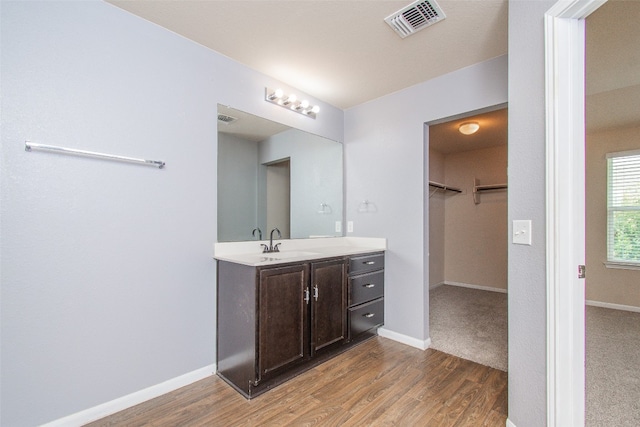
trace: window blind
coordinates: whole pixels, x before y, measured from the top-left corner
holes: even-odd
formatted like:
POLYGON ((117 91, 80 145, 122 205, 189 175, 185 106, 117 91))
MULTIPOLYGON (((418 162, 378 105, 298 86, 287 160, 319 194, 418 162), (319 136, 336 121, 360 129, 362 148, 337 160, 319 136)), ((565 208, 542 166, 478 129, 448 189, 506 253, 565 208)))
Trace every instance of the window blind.
POLYGON ((607 202, 608 214, 607 240, 608 256, 608 261, 633 264, 640 264, 640 150, 607 154, 608 174, 607 202))

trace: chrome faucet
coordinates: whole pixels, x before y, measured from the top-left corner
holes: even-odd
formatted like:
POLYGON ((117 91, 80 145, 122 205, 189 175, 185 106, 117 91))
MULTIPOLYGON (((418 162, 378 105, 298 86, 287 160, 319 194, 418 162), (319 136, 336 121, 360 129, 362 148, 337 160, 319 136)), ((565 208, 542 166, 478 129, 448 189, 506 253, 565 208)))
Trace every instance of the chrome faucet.
POLYGON ((262 232, 260 228, 254 228, 252 232, 252 234, 255 238, 256 234, 257 231, 259 236, 258 239, 258 240, 262 240, 262 232))
POLYGON ((279 252, 279 248, 278 246, 282 243, 277 243, 274 247, 273 242, 273 235, 274 231, 277 232, 278 238, 281 238, 281 233, 279 229, 277 228, 273 228, 270 233, 270 242, 268 247, 266 244, 260 244, 263 248, 263 253, 279 252))

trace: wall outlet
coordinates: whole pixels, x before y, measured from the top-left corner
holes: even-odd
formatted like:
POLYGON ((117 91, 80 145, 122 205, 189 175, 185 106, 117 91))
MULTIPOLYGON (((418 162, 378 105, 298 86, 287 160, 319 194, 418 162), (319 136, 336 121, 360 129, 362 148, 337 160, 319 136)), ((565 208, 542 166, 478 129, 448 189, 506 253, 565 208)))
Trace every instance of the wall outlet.
POLYGON ((335 232, 340 233, 342 229, 341 225, 341 221, 336 221, 335 224, 335 232))
POLYGON ((347 231, 350 233, 354 232, 353 231, 353 221, 348 221, 347 224, 347 231))

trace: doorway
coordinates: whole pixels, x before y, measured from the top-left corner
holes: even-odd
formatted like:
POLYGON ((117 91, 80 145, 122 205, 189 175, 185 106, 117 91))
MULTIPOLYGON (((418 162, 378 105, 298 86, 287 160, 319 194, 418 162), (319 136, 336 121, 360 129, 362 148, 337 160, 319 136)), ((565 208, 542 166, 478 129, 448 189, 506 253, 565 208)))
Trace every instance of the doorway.
POLYGON ((633 169, 640 147, 640 32, 637 27, 637 20, 640 15, 640 2, 609 1, 586 18, 586 121, 585 125, 586 141, 585 188, 587 196, 585 210, 586 233, 585 240, 586 263, 588 270, 586 281, 586 377, 586 426, 609 425, 640 425, 640 411, 637 404, 640 399, 640 375, 636 368, 640 363, 640 294, 637 286, 640 281, 639 265, 609 262, 607 237, 609 216, 607 205, 608 193, 623 195, 619 206, 610 214, 626 218, 624 222, 612 223, 611 236, 617 236, 611 243, 612 258, 625 260, 632 264, 638 235, 634 231, 640 224, 638 214, 633 214, 633 195, 639 184, 633 169), (618 178, 609 190, 609 165, 618 178))
POLYGON ((272 230, 276 228, 280 231, 282 239, 290 239, 290 229, 291 193, 290 189, 291 185, 290 178, 290 158, 266 164, 266 230, 272 230))
POLYGON ((507 227, 507 109, 505 105, 429 123, 427 128, 428 178, 428 200, 425 209, 429 214, 428 251, 429 255, 430 323, 431 347, 484 365, 506 371, 507 367, 507 227), (465 123, 478 128, 474 133, 463 134, 465 123))
POLYGON ((577 0, 570 2, 557 2, 545 15, 545 78, 547 90, 546 97, 546 203, 547 349, 547 422, 548 426, 585 425, 585 394, 584 349, 585 345, 584 306, 585 298, 583 278, 576 274, 577 266, 585 264, 584 139, 585 131, 584 120, 585 38, 584 19, 603 4, 604 0, 577 0))

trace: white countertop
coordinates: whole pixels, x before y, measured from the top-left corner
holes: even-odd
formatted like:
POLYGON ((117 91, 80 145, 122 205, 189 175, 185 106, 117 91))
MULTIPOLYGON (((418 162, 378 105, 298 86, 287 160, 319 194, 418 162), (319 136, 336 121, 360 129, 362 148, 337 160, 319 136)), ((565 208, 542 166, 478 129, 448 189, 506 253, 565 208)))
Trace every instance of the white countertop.
POLYGON ((216 243, 214 247, 214 259, 252 266, 261 266, 303 261, 356 254, 377 252, 386 250, 386 238, 334 237, 330 238, 297 239, 289 240, 274 240, 274 244, 279 243, 280 252, 262 253, 261 243, 268 245, 269 241, 228 242, 216 243))

